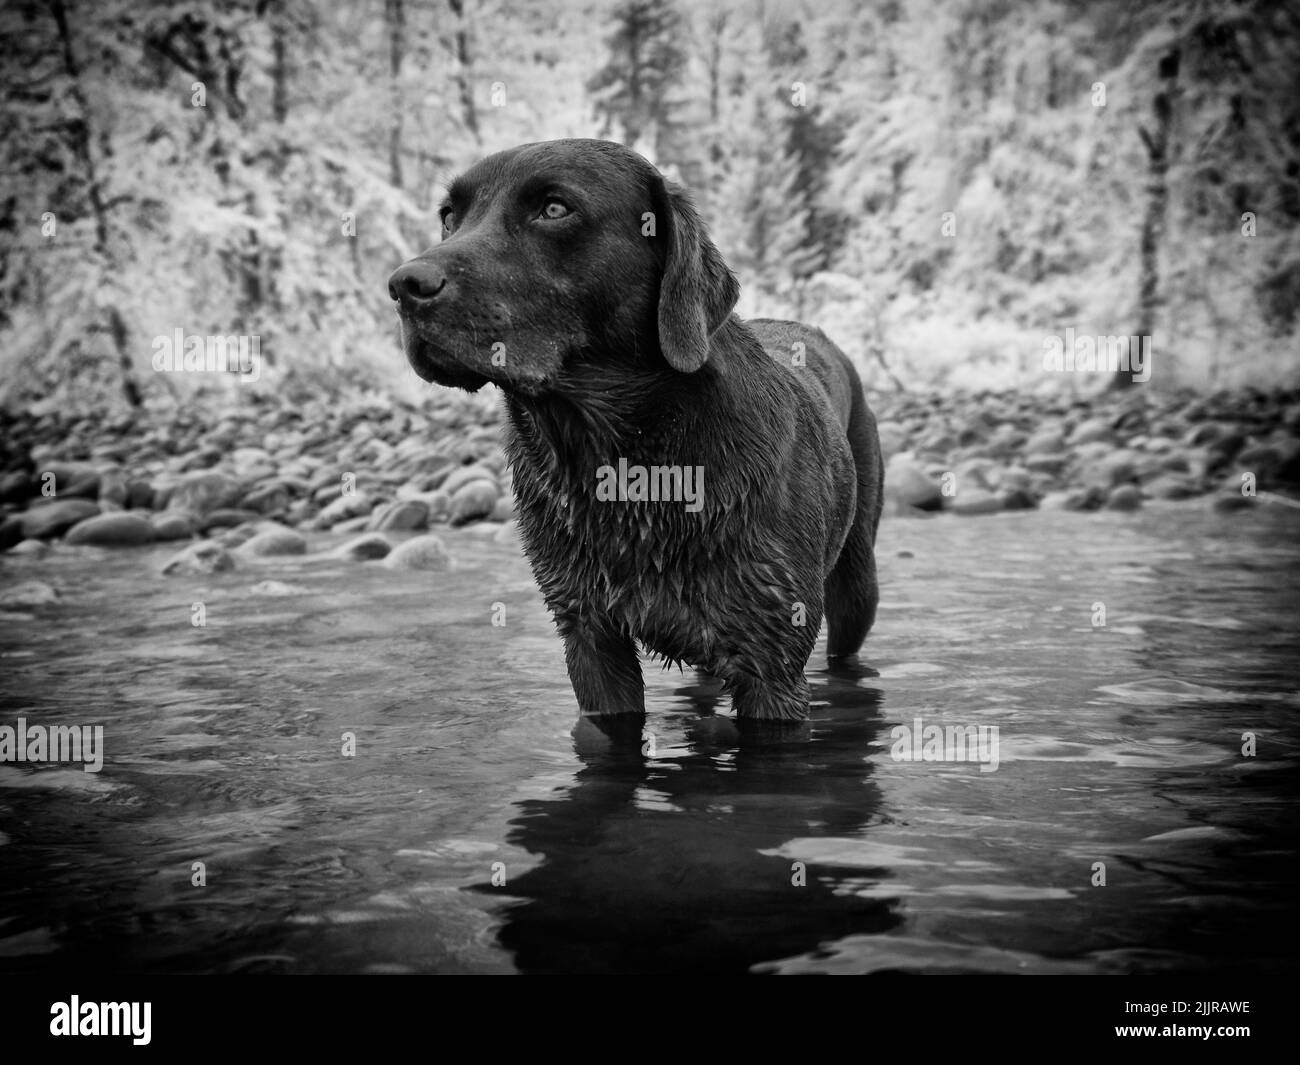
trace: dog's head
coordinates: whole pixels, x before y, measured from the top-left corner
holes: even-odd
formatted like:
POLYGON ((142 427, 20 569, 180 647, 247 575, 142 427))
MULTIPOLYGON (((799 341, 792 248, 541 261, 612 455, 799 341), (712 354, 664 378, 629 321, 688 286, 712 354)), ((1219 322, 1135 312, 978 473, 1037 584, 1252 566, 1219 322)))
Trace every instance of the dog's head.
POLYGON ((490 381, 519 396, 542 396, 585 365, 617 363, 692 373, 708 360, 709 338, 729 316, 739 294, 735 279, 709 239, 689 199, 640 156, 619 144, 593 140, 564 140, 526 145, 488 157, 453 182, 441 209, 443 241, 393 272, 388 291, 397 304, 406 356, 422 379, 473 391, 490 381))

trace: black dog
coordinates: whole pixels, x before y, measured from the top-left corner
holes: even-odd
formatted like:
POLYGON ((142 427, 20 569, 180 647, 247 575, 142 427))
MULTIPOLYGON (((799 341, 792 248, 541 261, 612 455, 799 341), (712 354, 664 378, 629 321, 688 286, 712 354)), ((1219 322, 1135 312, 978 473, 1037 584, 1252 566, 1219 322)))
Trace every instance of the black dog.
POLYGON ((406 356, 422 379, 474 391, 491 380, 505 392, 507 443, 525 552, 564 641, 568 668, 582 715, 644 714, 643 680, 635 641, 670 661, 688 663, 723 679, 740 717, 799 720, 809 713, 804 669, 826 614, 829 657, 856 653, 874 621, 878 596, 873 547, 882 504, 883 471, 875 422, 852 364, 822 332, 789 322, 740 320, 731 314, 739 288, 685 196, 640 156, 616 143, 563 140, 522 146, 487 158, 452 183, 442 210, 442 243, 396 270, 388 290, 398 305, 406 356))

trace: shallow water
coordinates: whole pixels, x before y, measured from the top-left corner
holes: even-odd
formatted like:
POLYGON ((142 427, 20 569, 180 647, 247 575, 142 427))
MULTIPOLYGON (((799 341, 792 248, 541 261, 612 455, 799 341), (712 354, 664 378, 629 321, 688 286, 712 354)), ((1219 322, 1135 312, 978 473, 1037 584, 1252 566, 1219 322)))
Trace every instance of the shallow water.
POLYGON ((881 529, 882 608, 861 669, 827 673, 821 641, 810 665, 812 724, 776 733, 739 730, 710 682, 647 662, 647 732, 641 749, 573 730, 576 711, 559 644, 519 551, 470 529, 445 534, 458 566, 451 574, 398 574, 374 564, 282 559, 207 578, 159 578, 156 568, 175 548, 107 551, 65 549, 43 561, 3 560, 0 583, 45 579, 63 593, 59 604, 0 612, 0 723, 105 725, 104 769, 0 764, 0 972, 303 972, 713 971, 718 972, 1297 972, 1297 777, 1300 694, 1300 515, 1280 508, 1217 516, 1198 504, 1149 510, 1137 516, 1036 513, 886 522, 881 529), (964 761, 895 761, 893 728, 922 724, 997 727, 997 770, 964 761), (192 862, 205 863, 206 886, 192 885, 192 862), (1256 755, 1242 756, 1243 733, 1255 734, 1256 755), (191 625, 194 602, 205 606, 206 626, 191 625))

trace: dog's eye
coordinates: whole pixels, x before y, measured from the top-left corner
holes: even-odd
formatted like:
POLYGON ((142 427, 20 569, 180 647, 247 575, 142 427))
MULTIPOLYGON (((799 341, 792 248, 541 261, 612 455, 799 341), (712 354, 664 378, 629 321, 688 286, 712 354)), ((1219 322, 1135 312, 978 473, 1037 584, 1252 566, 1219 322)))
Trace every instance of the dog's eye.
POLYGON ((454 214, 450 208, 445 208, 440 213, 443 236, 447 235, 454 228, 455 220, 454 214))
POLYGON ((542 208, 541 217, 548 220, 555 220, 563 218, 571 214, 568 206, 558 199, 550 198, 545 201, 542 208))

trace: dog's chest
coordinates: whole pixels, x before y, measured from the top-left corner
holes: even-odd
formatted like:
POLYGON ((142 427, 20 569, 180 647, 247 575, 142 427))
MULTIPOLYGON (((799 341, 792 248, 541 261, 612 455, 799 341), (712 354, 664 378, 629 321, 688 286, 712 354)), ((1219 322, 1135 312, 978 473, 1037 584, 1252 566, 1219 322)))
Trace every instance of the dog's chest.
POLYGON ((691 600, 717 551, 716 534, 706 513, 687 514, 680 503, 660 502, 598 501, 589 491, 568 491, 552 484, 548 489, 519 491, 519 520, 530 558, 545 593, 563 596, 577 606, 630 618, 691 600))
POLYGON ((796 574, 768 551, 752 554, 753 537, 737 535, 746 525, 742 516, 724 507, 689 513, 678 503, 599 503, 586 494, 536 490, 535 483, 518 488, 518 517, 530 563, 548 605, 556 616, 629 634, 665 658, 715 669, 731 655, 745 633, 787 614, 798 599, 796 574))
POLYGON ((557 448, 513 433, 507 436, 519 525, 527 555, 546 602, 558 619, 625 632, 669 658, 701 665, 720 661, 747 630, 789 613, 793 602, 804 599, 789 543, 775 538, 782 524, 769 521, 772 504, 754 485, 734 483, 719 473, 719 464, 709 464, 697 480, 676 481, 660 477, 657 498, 636 498, 631 471, 652 461, 689 461, 680 448, 645 441, 612 459, 600 453, 609 449, 557 448), (561 457, 579 453, 596 456, 578 462, 561 457))

